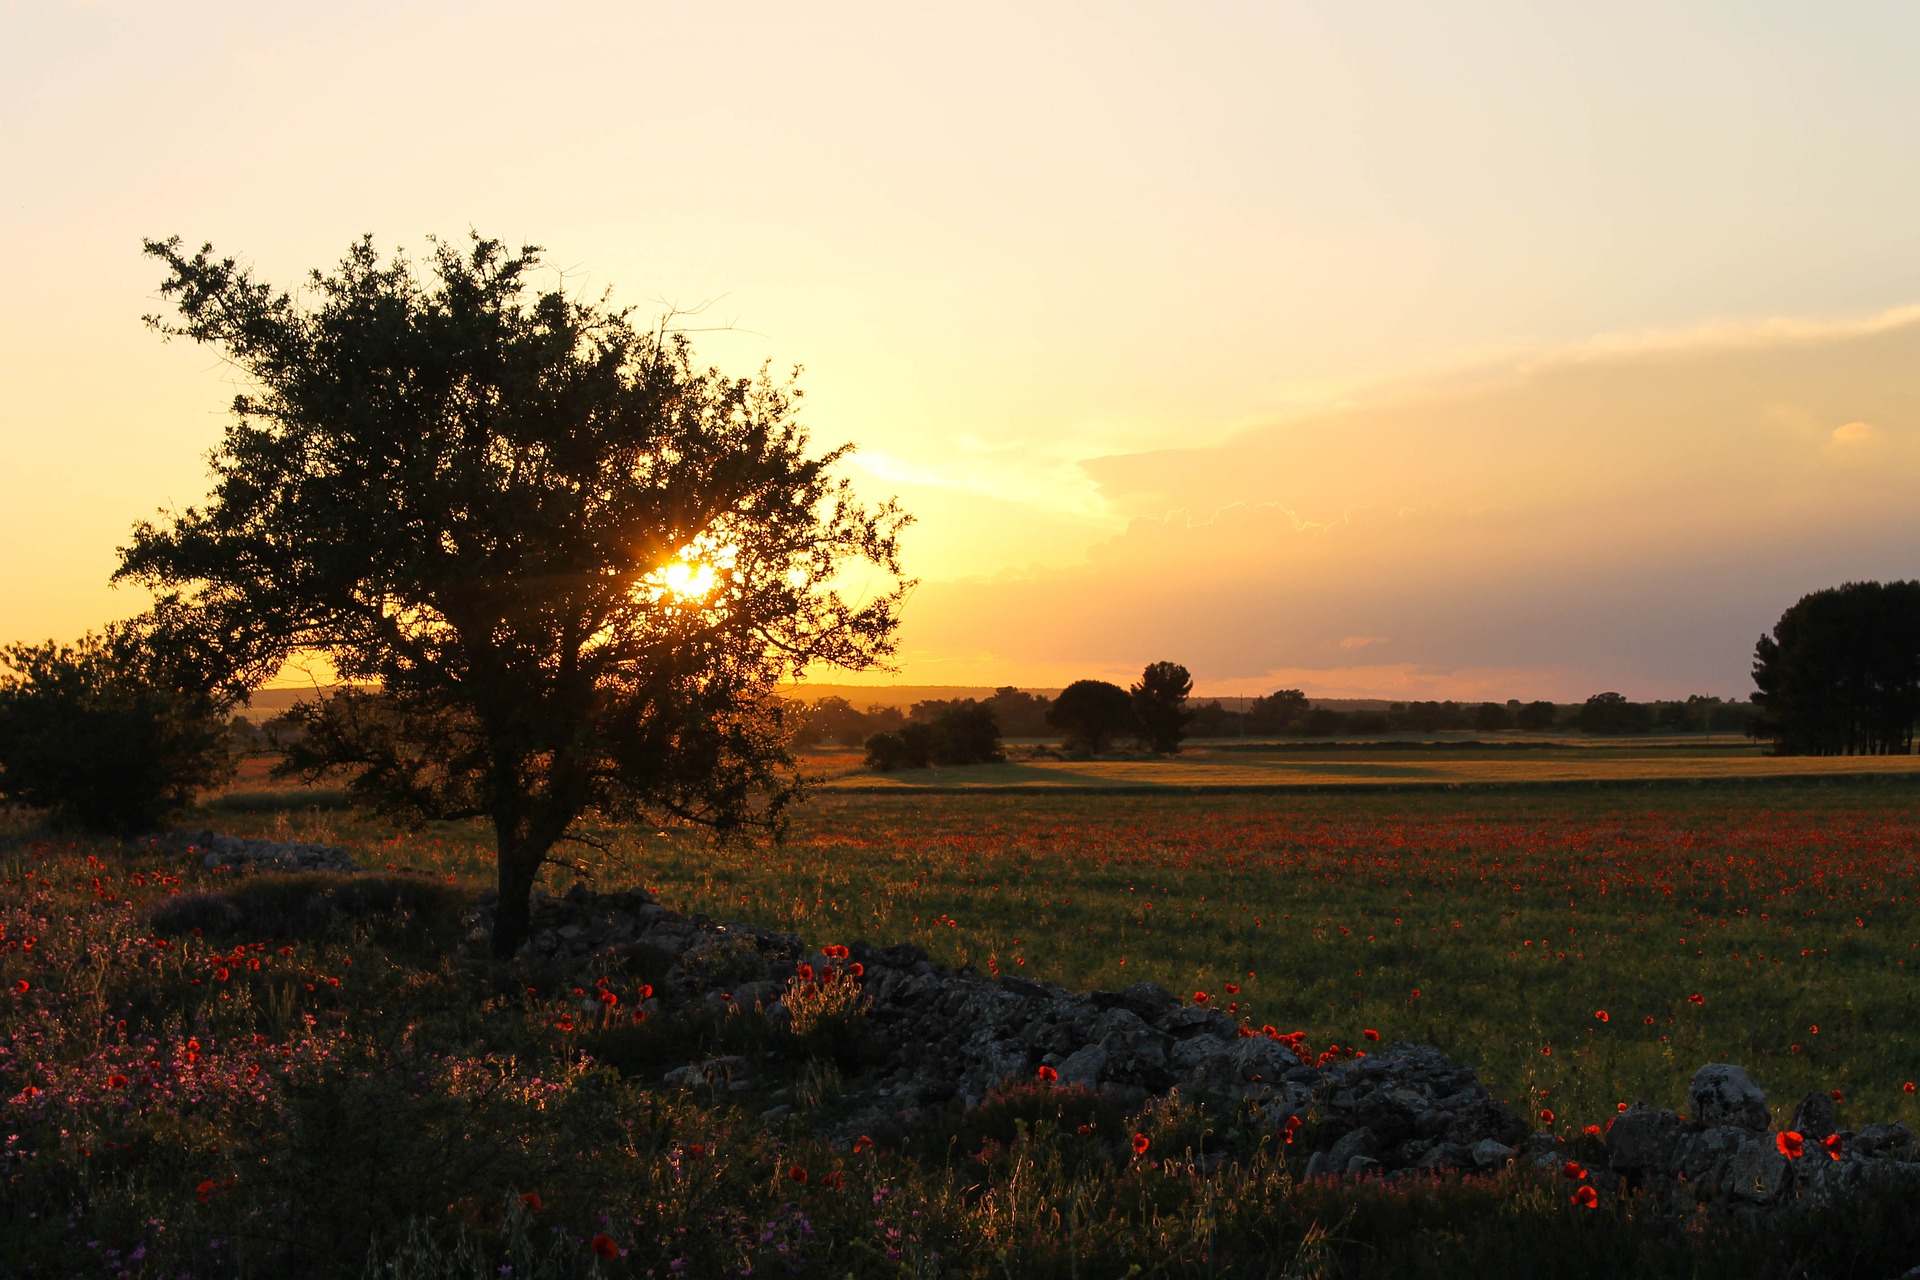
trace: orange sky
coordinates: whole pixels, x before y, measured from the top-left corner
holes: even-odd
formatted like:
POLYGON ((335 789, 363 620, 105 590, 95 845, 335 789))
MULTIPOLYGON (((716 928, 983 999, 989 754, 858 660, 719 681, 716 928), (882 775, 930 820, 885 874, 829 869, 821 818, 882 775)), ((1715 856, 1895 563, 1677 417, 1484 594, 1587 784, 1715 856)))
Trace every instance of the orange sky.
POLYGON ((104 584, 134 519, 199 497, 233 384, 215 357, 144 332, 159 275, 138 252, 143 234, 208 239, 288 284, 368 229, 392 248, 466 230, 545 244, 569 286, 651 308, 711 302, 701 354, 727 367, 805 363, 815 438, 856 442, 856 481, 915 510, 903 681, 1049 685, 1175 658, 1208 690, 1432 697, 1744 694, 1751 642, 1801 592, 1849 578, 1919 575, 1913 495, 1919 492, 1920 188, 1910 129, 1920 114, 1920 11, 1908 5, 1235 4, 767 5, 344 3, 318 8, 129 0, 0 4, 0 220, 15 247, 0 276, 0 640, 68 637, 142 604, 104 584))

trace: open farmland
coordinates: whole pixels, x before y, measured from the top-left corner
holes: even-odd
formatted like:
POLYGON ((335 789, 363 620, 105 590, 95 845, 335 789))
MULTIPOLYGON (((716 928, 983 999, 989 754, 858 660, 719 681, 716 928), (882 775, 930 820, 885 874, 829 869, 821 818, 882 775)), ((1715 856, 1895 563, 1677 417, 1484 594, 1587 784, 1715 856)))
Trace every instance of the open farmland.
MULTIPOLYGON (((715 849, 690 832, 603 831, 607 850, 578 849, 582 872, 601 884, 644 882, 675 907, 778 926, 814 940, 914 940, 940 960, 1091 989, 1152 980, 1184 994, 1200 992, 1254 1024, 1306 1031, 1315 1046, 1358 1046, 1364 1031, 1429 1041, 1482 1070, 1501 1096, 1574 1130, 1636 1098, 1679 1107, 1691 1071, 1708 1060, 1748 1065, 1783 1115, 1804 1091, 1838 1089, 1867 1116, 1920 1123, 1920 1105, 1903 1087, 1920 1076, 1920 791, 1902 783, 1818 787, 1703 787, 1674 791, 1181 795, 824 795, 807 807, 788 844, 715 849)), ((480 833, 456 828, 394 837, 330 812, 303 819, 236 814, 232 829, 289 830, 385 847, 381 860, 482 884, 491 854, 480 833)))
MULTIPOLYGON (((1076 1090, 1013 1084, 975 1111, 934 1109, 870 1145, 824 1129, 863 1068, 748 1013, 632 1020, 638 976, 612 971, 605 1009, 536 969, 504 976, 450 957, 462 906, 488 883, 488 843, 466 825, 399 833, 315 794, 261 788, 257 778, 198 817, 224 831, 345 844, 367 869, 369 915, 314 924, 299 907, 323 877, 236 877, 155 845, 65 839, 15 824, 1 846, 0 960, 6 1003, 0 1029, 0 1274, 431 1276, 1483 1276, 1551 1271, 1559 1277, 1892 1275, 1910 1259, 1907 1189, 1779 1221, 1758 1235, 1721 1220, 1681 1225, 1609 1183, 1594 1209, 1524 1159, 1497 1176, 1309 1181, 1297 1150, 1177 1098, 1127 1113, 1076 1090), (223 893, 272 925, 241 933, 166 921, 172 905, 223 893), (671 1084, 668 1071, 721 1052, 755 1066, 747 1091, 671 1084)), ((814 943, 915 940, 944 962, 1093 988, 1154 980, 1342 1058, 1397 1040, 1431 1040, 1589 1162, 1602 1148, 1581 1132, 1632 1098, 1679 1106, 1693 1068, 1712 1059, 1746 1064, 1782 1118, 1803 1091, 1839 1089, 1842 1124, 1920 1119, 1906 1082, 1920 1075, 1920 1003, 1914 995, 1920 797, 1904 782, 1844 785, 1383 793, 824 795, 805 809, 787 844, 714 848, 685 830, 605 829, 547 884, 649 885, 673 907, 787 927, 814 943)))
POLYGON ((1920 779, 1920 756, 1771 756, 1750 742, 1703 743, 1697 739, 1596 743, 1590 741, 1493 743, 1436 741, 1268 744, 1202 743, 1173 758, 1073 760, 1035 756, 1014 748, 1008 761, 996 764, 907 770, 882 775, 860 767, 857 751, 823 755, 813 761, 829 790, 855 792, 1018 790, 1103 792, 1180 790, 1227 791, 1322 789, 1395 790, 1579 785, 1596 787, 1816 781, 1863 777, 1920 779))

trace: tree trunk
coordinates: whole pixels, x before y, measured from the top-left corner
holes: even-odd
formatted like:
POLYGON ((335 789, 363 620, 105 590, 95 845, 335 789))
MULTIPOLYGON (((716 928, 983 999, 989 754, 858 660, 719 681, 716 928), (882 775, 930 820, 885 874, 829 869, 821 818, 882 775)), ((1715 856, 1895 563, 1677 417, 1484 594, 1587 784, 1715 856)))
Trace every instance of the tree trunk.
POLYGON ((517 838, 509 831, 497 831, 498 898, 491 942, 492 955, 497 960, 510 960, 530 935, 530 897, 545 852, 545 848, 532 848, 530 842, 517 838))

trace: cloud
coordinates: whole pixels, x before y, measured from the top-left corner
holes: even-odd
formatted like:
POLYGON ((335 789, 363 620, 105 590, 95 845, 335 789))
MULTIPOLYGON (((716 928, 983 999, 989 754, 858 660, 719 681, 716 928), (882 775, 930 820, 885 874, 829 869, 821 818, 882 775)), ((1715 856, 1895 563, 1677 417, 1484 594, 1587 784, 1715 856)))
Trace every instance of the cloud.
POLYGON ((1032 667, 1124 669, 1164 657, 1186 662, 1203 689, 1291 674, 1306 691, 1424 689, 1432 696, 1582 696, 1609 687, 1641 697, 1744 690, 1753 641, 1800 593, 1845 579, 1920 575, 1920 308, 1839 324, 1787 321, 1674 335, 1608 339, 1356 398, 1346 405, 1244 431, 1218 444, 1093 458, 1082 465, 1126 528, 1088 547, 1084 563, 996 582, 929 583, 907 617, 910 644, 928 653, 995 652, 1005 679, 1032 667), (1392 636, 1394 665, 1351 666, 1345 656, 1392 636))
POLYGON ((1843 445, 1864 443, 1873 440, 1878 433, 1873 425, 1865 422, 1856 421, 1843 424, 1835 428, 1832 434, 1832 440, 1837 444, 1843 445))

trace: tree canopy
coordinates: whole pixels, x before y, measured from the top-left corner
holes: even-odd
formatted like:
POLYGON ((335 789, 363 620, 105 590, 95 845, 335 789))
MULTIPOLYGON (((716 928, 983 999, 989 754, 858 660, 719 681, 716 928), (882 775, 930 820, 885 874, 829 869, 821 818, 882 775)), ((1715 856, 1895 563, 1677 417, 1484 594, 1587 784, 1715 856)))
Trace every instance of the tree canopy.
POLYGON ((1179 751, 1190 716, 1184 705, 1192 690, 1192 677, 1184 666, 1167 660, 1146 665, 1140 679, 1130 687, 1136 732, 1143 746, 1157 753, 1174 753, 1179 751))
POLYGON ((1127 691, 1109 682, 1087 679, 1069 684, 1054 701, 1047 715, 1048 723, 1062 732, 1069 747, 1097 754, 1104 750, 1113 738, 1132 732, 1135 725, 1133 700, 1127 691))
POLYGON ((1773 740, 1778 753, 1824 755, 1910 753, 1920 712, 1920 581, 1848 583, 1806 595, 1784 612, 1771 633, 1757 640, 1752 668, 1758 714, 1749 732, 1773 740))
POLYGON ((221 683, 219 669, 172 601, 162 601, 151 614, 83 637, 76 645, 13 645, 0 650, 0 796, 47 811, 56 823, 112 832, 131 832, 152 827, 169 813, 191 804, 201 790, 226 780, 233 770, 226 719, 241 691, 221 683))
POLYGON ((168 269, 161 290, 179 319, 148 318, 162 333, 217 347, 247 380, 213 460, 215 489, 209 501, 137 526, 119 575, 181 590, 247 680, 261 680, 297 650, 323 653, 355 691, 304 706, 295 767, 351 769, 355 794, 398 816, 487 819, 497 842, 500 898, 493 948, 509 955, 526 935, 530 889, 542 863, 582 816, 671 815, 725 831, 777 828, 797 789, 776 682, 816 663, 861 669, 888 657, 902 597, 896 535, 908 518, 892 503, 863 507, 833 470, 846 449, 811 452, 793 380, 730 377, 696 365, 686 336, 533 282, 541 252, 474 236, 465 246, 436 242, 424 272, 402 255, 383 261, 366 236, 331 273, 311 272, 303 298, 274 289, 208 246, 189 256, 175 239, 145 245, 168 269), (882 570, 886 583, 862 600, 835 588, 842 570, 861 561, 882 570))

